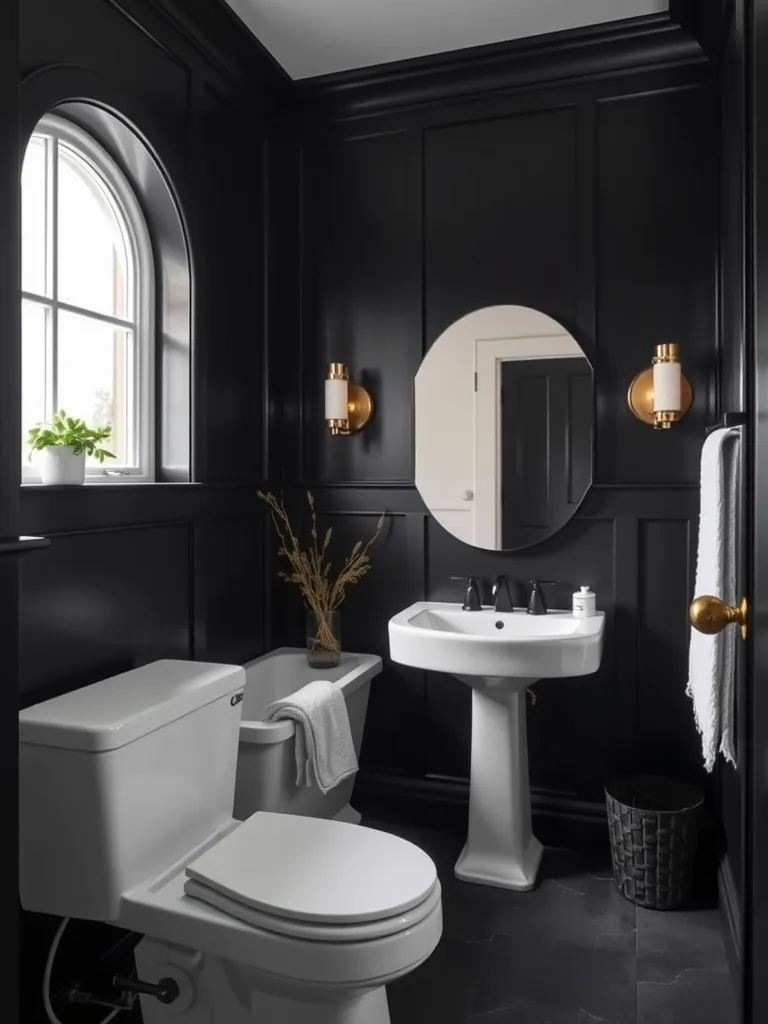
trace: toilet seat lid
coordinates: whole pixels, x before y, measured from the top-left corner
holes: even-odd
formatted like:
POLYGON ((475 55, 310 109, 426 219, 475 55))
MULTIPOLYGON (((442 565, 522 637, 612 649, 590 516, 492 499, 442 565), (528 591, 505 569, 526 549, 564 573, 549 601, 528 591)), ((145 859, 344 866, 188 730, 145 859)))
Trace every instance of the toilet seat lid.
POLYGON ((415 845, 385 832, 346 823, 259 811, 185 868, 187 875, 245 905, 288 919, 341 924, 380 920, 406 911, 426 900, 437 884, 436 868, 430 857, 415 845))

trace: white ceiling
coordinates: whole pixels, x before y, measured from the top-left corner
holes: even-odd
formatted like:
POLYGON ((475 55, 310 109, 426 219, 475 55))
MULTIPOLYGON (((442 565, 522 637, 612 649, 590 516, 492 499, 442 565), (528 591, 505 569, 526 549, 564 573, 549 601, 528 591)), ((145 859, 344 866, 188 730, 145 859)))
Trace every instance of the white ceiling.
POLYGON ((227 0, 230 6, 293 79, 297 79, 589 25, 669 10, 668 0, 227 0))

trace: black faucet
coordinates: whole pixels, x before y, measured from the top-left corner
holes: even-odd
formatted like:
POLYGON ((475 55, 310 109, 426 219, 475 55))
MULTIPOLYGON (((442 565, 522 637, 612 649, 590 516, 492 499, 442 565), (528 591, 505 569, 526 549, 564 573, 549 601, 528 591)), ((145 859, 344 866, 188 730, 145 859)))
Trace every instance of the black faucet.
POLYGON ((478 579, 474 576, 465 577, 461 576, 452 576, 451 580, 462 580, 466 582, 466 590, 462 610, 467 611, 476 611, 481 610, 481 602, 478 587, 478 579))
POLYGON ((509 577, 504 574, 500 574, 494 579, 491 592, 495 612, 510 612, 514 610, 513 602, 509 577))
POLYGON ((554 581, 542 581, 535 578, 529 581, 532 587, 528 602, 527 613, 533 615, 542 615, 547 613, 547 608, 543 594, 539 588, 545 585, 549 586, 554 585, 554 581))

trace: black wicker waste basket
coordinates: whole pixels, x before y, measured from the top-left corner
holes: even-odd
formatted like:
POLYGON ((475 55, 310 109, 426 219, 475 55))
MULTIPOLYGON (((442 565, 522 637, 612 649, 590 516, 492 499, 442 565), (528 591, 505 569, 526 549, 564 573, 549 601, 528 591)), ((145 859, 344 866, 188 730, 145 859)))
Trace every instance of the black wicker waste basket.
POLYGON ((624 896, 638 905, 659 910, 676 909, 689 898, 693 879, 693 860, 698 841, 699 817, 704 795, 694 786, 661 776, 636 774, 618 777, 605 787, 614 877, 617 886, 624 896))

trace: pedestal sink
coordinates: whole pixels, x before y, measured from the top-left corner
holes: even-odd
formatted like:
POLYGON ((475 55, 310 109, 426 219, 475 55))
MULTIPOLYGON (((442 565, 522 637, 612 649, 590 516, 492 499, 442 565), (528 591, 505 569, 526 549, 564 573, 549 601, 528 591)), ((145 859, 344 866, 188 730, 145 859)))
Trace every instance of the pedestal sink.
POLYGON ((526 688, 541 678, 585 676, 598 670, 602 652, 604 613, 581 620, 568 612, 554 610, 539 616, 525 614, 525 610, 498 613, 491 609, 464 611, 454 603, 418 602, 393 617, 389 623, 390 653, 393 661, 416 668, 452 674, 472 688, 472 741, 468 838, 454 870, 458 879, 525 892, 534 886, 543 848, 532 832, 526 730, 526 688))

